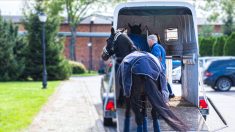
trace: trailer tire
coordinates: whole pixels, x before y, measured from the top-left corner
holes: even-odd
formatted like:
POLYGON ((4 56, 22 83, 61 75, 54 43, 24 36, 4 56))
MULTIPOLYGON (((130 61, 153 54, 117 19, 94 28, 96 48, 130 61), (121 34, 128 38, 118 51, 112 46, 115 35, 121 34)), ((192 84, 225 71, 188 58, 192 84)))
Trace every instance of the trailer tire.
POLYGON ((109 126, 113 125, 113 123, 112 118, 105 118, 104 116, 103 121, 104 126, 109 126))

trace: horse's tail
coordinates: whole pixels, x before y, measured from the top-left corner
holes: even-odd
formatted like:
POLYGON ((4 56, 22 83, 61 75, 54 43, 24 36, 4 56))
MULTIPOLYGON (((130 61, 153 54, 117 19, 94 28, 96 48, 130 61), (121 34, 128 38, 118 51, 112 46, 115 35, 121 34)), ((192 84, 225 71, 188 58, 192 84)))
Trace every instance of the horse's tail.
POLYGON ((145 91, 148 97, 153 109, 175 130, 180 131, 185 131, 189 130, 188 126, 185 125, 170 109, 166 104, 163 99, 163 97, 161 93, 158 89, 158 84, 153 80, 149 78, 146 78, 145 89, 147 90, 145 91))

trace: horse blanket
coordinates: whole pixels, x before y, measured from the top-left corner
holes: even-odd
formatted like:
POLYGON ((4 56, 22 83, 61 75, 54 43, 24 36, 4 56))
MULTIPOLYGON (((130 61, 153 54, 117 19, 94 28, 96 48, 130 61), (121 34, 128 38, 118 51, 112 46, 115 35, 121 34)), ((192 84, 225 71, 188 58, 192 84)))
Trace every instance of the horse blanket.
POLYGON ((168 102, 169 93, 166 86, 166 75, 165 75, 163 67, 158 59, 159 58, 157 58, 151 54, 143 51, 135 51, 125 57, 119 67, 117 74, 118 85, 124 90, 124 96, 130 97, 132 85, 132 74, 145 76, 155 81, 159 81, 160 78, 160 90, 163 96, 164 101, 167 102, 168 102))

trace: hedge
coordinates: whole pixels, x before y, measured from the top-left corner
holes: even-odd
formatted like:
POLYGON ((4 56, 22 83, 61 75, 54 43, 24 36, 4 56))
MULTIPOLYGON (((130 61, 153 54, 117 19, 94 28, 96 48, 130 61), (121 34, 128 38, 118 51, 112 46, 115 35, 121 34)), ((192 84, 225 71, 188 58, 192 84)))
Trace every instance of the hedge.
POLYGON ((218 37, 215 42, 213 46, 213 51, 212 49, 213 56, 223 56, 224 45, 225 45, 226 40, 226 36, 220 36, 222 37, 218 37))
POLYGON ((224 55, 229 56, 235 56, 235 32, 233 32, 228 38, 226 41, 224 48, 224 55))

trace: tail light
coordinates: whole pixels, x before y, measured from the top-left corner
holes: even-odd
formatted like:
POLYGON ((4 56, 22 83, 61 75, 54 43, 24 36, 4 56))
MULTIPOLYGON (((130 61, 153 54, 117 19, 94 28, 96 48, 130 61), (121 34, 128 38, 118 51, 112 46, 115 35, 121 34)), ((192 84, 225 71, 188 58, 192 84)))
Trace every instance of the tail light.
POLYGON ((112 63, 109 63, 108 66, 111 67, 112 67, 112 63))
POLYGON ((109 100, 106 106, 106 110, 110 110, 113 111, 114 109, 114 101, 113 100, 109 100))
POLYGON ((202 98, 199 102, 199 108, 202 108, 200 109, 204 108, 208 108, 208 106, 207 102, 203 99, 202 98))
POLYGON ((211 72, 206 71, 205 74, 205 76, 209 77, 213 75, 211 72))

